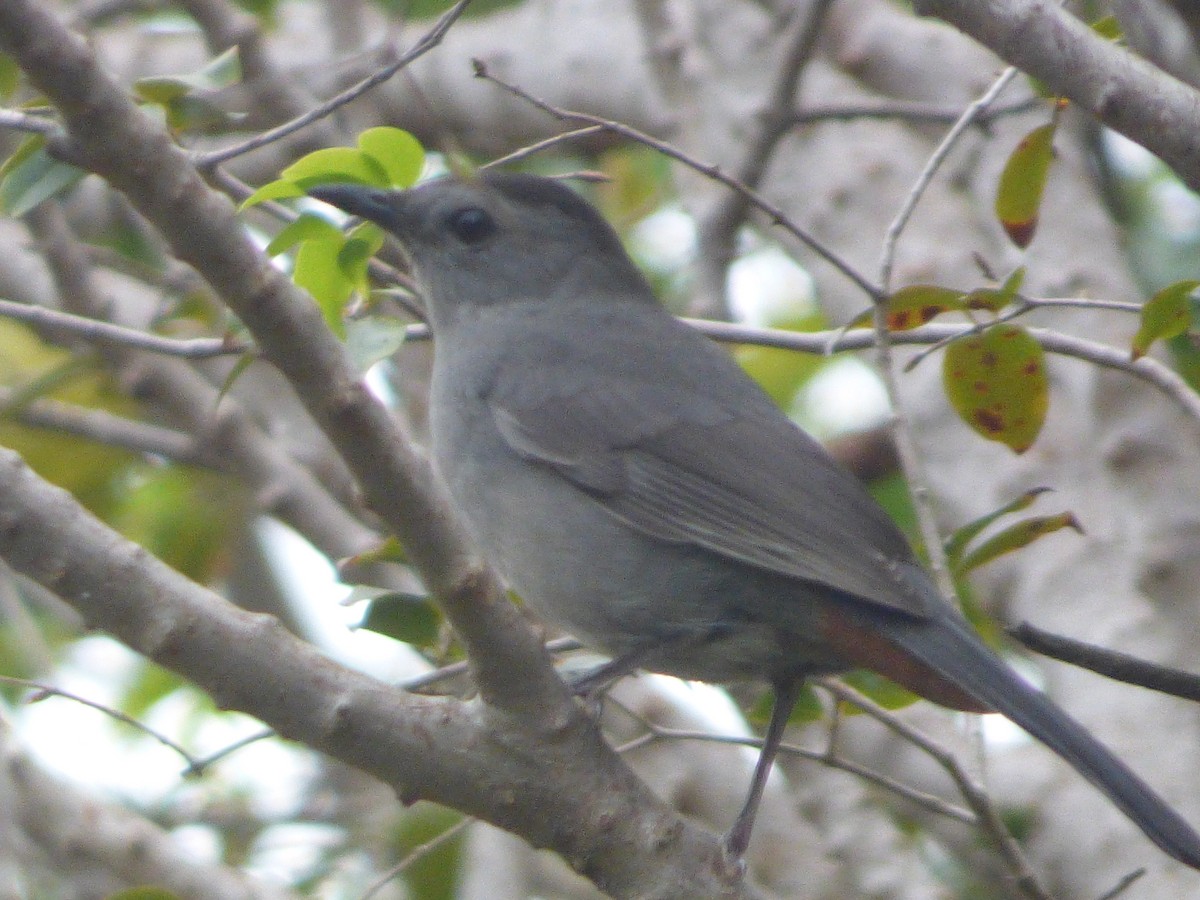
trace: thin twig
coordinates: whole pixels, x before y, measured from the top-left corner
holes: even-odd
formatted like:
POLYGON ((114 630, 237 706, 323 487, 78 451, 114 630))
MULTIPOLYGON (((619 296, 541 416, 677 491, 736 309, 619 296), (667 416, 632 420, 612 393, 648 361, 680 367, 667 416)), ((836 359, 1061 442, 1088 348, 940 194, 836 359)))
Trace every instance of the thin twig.
POLYGON ((11 109, 0 109, 0 128, 48 136, 60 136, 64 134, 62 127, 54 119, 11 109))
MULTIPOLYGON (((892 411, 892 431, 901 469, 907 481, 919 529, 940 594, 948 600, 956 595, 931 503, 929 490, 914 437, 905 412, 891 350, 885 303, 877 302, 874 312, 877 363, 892 411)), ((889 291, 896 250, 900 238, 912 214, 937 170, 974 119, 991 103, 1017 74, 1017 69, 1010 67, 1002 73, 982 96, 968 106, 929 158, 887 230, 881 250, 879 285, 885 294, 889 291)))
MULTIPOLYGON (((949 817, 969 825, 978 825, 978 819, 972 812, 936 796, 906 785, 892 778, 829 751, 816 751, 786 742, 780 744, 780 752, 817 762, 859 777, 920 806, 935 814, 949 817)), ((639 720, 647 729, 646 733, 615 748, 618 753, 626 753, 657 740, 697 741, 725 745, 743 746, 761 750, 763 743, 761 738, 719 734, 661 726, 625 708, 627 712, 639 720)))
MULTIPOLYGON (((1018 295, 1014 304, 989 321, 973 321, 969 333, 978 333, 990 327, 1017 319, 1043 308, 1078 308, 1136 314, 1140 314, 1143 308, 1141 304, 1124 301, 1097 300, 1086 298, 1030 298, 1018 295)), ((906 362, 903 371, 907 373, 913 370, 927 358, 957 338, 952 338, 929 345, 921 350, 906 362)))
POLYGON ((1017 301, 1031 310, 1035 309, 1056 307, 1067 308, 1084 308, 1092 310, 1107 310, 1140 315, 1144 308, 1144 303, 1125 301, 1118 301, 1078 297, 1034 298, 1018 295, 1017 301))
POLYGON ((192 359, 203 359, 252 352, 252 346, 226 338, 174 339, 148 333, 98 320, 36 306, 0 299, 0 316, 25 322, 39 327, 57 329, 89 341, 143 350, 170 356, 192 359))
POLYGON ((196 760, 190 768, 189 772, 200 773, 222 759, 251 744, 277 736, 277 732, 270 728, 265 728, 259 731, 248 735, 233 742, 205 757, 196 760))
MULTIPOLYGON (((1129 374, 1156 388, 1178 406, 1196 426, 1200 427, 1200 397, 1180 374, 1153 357, 1144 356, 1132 361, 1129 351, 1075 336, 1043 328, 1032 328, 1028 331, 1048 352, 1081 360, 1129 374)), ((726 322, 686 318, 682 320, 710 338, 719 342, 778 348, 817 354, 835 352, 869 350, 876 346, 876 335, 866 329, 801 332, 756 327, 726 322)), ((975 328, 971 325, 931 324, 907 331, 890 333, 890 342, 896 345, 926 345, 946 342, 965 335, 975 328)), ((406 327, 406 341, 421 341, 432 338, 432 331, 425 324, 413 324, 406 327)))
POLYGON ((1138 880, 1146 874, 1146 868, 1139 868, 1121 878, 1113 888, 1096 899, 1099 900, 1114 900, 1122 894, 1138 880))
POLYGON ((29 399, 10 389, 0 387, 0 416, 9 417, 26 426, 56 431, 141 454, 147 454, 188 464, 222 469, 221 460, 207 456, 203 444, 190 435, 176 430, 115 415, 104 410, 78 406, 48 398, 29 399))
MULTIPOLYGON (((751 190, 757 190, 761 185, 771 159, 781 139, 788 133, 801 76, 817 45, 817 41, 833 0, 817 0, 793 29, 782 54, 782 60, 764 109, 757 116, 757 131, 747 139, 741 160, 732 177, 751 190)), ((737 233, 745 221, 750 205, 749 196, 740 190, 724 193, 699 223, 697 255, 702 296, 707 296, 710 313, 727 315, 725 292, 726 276, 734 258, 737 233)))
POLYGON ((984 94, 966 107, 926 162, 901 206, 886 231, 881 256, 879 284, 885 292, 890 291, 890 283, 897 243, 918 203, 939 168, 968 127, 977 120, 982 111, 986 109, 1018 74, 1018 69, 1010 66, 998 77, 984 94))
POLYGON ((353 101, 368 91, 392 78, 396 73, 439 44, 449 29, 465 10, 472 0, 461 0, 441 16, 434 25, 412 48, 397 59, 356 84, 303 114, 275 128, 262 132, 247 140, 233 146, 193 156, 193 162, 198 168, 207 169, 288 136, 326 117, 341 107, 353 101))
POLYGON ((978 817, 977 823, 990 838, 1013 872, 1016 884, 1023 893, 1037 900, 1051 900, 1028 865, 1019 846, 1004 824, 999 811, 988 794, 959 763, 954 754, 944 747, 873 701, 836 679, 822 678, 813 681, 838 699, 856 706, 931 757, 949 774, 968 805, 978 817))
MULTIPOLYGON (((882 119, 903 120, 915 123, 952 124, 958 121, 962 115, 962 107, 947 107, 917 102, 889 101, 876 103, 864 102, 810 107, 798 110, 793 116, 791 125, 795 127, 825 121, 849 121, 857 119, 882 119)), ((1047 104, 1043 98, 1033 96, 1005 105, 999 105, 982 111, 971 123, 976 126, 985 126, 1000 118, 1030 111, 1047 104)))
POLYGON ((605 126, 596 124, 587 126, 562 133, 519 149, 510 153, 479 166, 480 171, 496 167, 501 167, 527 158, 537 153, 564 143, 602 133, 607 130, 605 126))
POLYGON ((133 727, 180 755, 187 763, 189 772, 196 771, 196 760, 185 748, 131 716, 115 708, 62 689, 43 683, 16 677, 0 675, 0 682, 26 687, 35 692, 26 702, 38 702, 50 696, 58 696, 101 712, 113 719, 133 727))
POLYGON ((588 114, 558 108, 491 74, 481 60, 473 60, 476 77, 485 79, 561 121, 601 126, 606 130, 656 150, 733 189, 744 194, 752 205, 767 215, 771 221, 795 237, 840 272, 873 300, 882 296, 881 292, 847 262, 810 233, 791 220, 783 210, 716 166, 699 161, 672 145, 624 124, 588 114))
POLYGON ((1122 652, 1112 650, 1042 630, 1027 622, 1023 622, 1007 630, 1010 635, 1031 651, 1092 671, 1111 679, 1161 692, 1195 702, 1200 702, 1200 675, 1156 664, 1122 652))
POLYGON ((391 868, 372 884, 362 896, 361 900, 369 900, 391 881, 420 859, 437 849, 450 840, 456 837, 471 824, 477 821, 474 817, 466 816, 428 841, 412 849, 401 861, 391 868))

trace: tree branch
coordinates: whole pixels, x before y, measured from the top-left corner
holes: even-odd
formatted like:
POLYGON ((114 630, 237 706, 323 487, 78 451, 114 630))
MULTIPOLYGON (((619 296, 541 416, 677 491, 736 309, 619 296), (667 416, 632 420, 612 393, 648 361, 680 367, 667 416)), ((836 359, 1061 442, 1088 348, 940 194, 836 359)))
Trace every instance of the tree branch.
POLYGON ((1052 0, 915 0, 914 7, 919 14, 938 17, 955 26, 1013 65, 1045 82, 1052 90, 1078 104, 1108 126, 1150 150, 1174 170, 1192 189, 1200 189, 1200 144, 1194 138, 1200 131, 1200 97, 1194 89, 1112 42, 1105 40, 1052 0))
POLYGON ((1007 631, 1010 635, 1031 651, 1095 672, 1108 678, 1200 703, 1200 675, 1162 666, 1122 652, 1112 650, 1042 630, 1027 622, 1023 622, 1007 631))
POLYGON ((405 693, 335 664, 282 628, 274 617, 242 611, 195 584, 97 520, 64 491, 40 480, 12 451, 0 450, 0 554, 17 570, 49 588, 78 609, 89 626, 108 631, 132 649, 193 681, 223 709, 237 709, 258 717, 288 739, 297 740, 382 779, 405 803, 425 799, 446 804, 521 835, 536 846, 553 848, 604 888, 619 896, 743 896, 722 871, 718 841, 680 819, 653 796, 603 742, 592 722, 573 704, 565 716, 517 717, 494 713, 482 704, 405 693))

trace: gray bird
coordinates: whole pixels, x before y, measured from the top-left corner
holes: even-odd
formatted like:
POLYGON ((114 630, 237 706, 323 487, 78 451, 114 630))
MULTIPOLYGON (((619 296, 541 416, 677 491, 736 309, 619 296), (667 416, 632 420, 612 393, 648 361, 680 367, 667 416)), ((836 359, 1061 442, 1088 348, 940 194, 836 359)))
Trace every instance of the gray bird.
POLYGON ((557 181, 528 175, 488 173, 473 180, 441 179, 400 193, 347 184, 316 187, 311 196, 382 226, 403 245, 425 297, 435 339, 430 415, 434 459, 475 539, 533 612, 615 659, 615 669, 637 667, 702 681, 765 680, 775 691, 774 711, 746 805, 725 839, 734 858, 745 852, 764 782, 803 678, 860 666, 881 673, 929 700, 957 709, 1001 712, 1056 752, 1103 792, 1166 853, 1189 866, 1200 869, 1200 836, 1122 762, 996 656, 942 598, 895 524, 853 477, 789 420, 724 351, 664 311, 613 231, 593 207, 557 181))

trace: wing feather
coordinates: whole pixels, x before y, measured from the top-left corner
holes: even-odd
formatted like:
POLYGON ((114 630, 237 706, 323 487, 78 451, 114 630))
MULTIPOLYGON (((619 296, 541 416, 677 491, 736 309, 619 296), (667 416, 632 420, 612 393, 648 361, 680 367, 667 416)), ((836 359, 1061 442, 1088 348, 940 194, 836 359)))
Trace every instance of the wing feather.
POLYGON ((671 543, 689 543, 766 571, 818 583, 888 608, 923 617, 929 609, 929 587, 900 531, 854 477, 837 465, 817 443, 790 422, 725 355, 702 340, 694 378, 647 377, 618 352, 605 355, 603 377, 585 377, 589 357, 554 365, 531 387, 528 379, 498 377, 487 399, 497 426, 507 442, 524 457, 544 464, 594 499, 606 511, 646 534, 671 543), (722 385, 716 398, 698 389, 707 382, 722 385), (703 375, 715 365, 726 369, 708 380, 703 375), (710 349, 722 355, 715 360, 706 356, 710 349))

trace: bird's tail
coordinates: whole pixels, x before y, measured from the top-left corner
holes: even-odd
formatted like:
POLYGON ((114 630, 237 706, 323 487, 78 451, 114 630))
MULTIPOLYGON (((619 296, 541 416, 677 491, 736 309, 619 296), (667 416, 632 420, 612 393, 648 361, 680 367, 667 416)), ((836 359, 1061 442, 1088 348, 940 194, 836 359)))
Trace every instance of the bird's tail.
POLYGON ((945 628, 930 629, 927 622, 910 628, 899 622, 885 631, 896 644, 991 709, 1004 715, 1061 756, 1102 792, 1161 849, 1175 859, 1195 869, 1200 869, 1200 835, 1117 757, 1047 697, 1027 683, 979 640, 966 621, 950 612, 944 618, 945 628))

